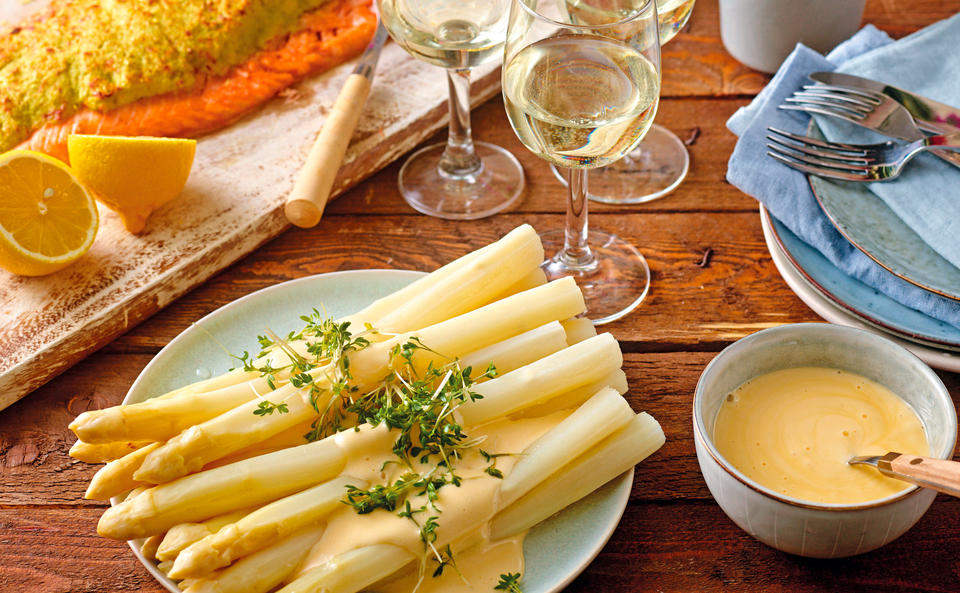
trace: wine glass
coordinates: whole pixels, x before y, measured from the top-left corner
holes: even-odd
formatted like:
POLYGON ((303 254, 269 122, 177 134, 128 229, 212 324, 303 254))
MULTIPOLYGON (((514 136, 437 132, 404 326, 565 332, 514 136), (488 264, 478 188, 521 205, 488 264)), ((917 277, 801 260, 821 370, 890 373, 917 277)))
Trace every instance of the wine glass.
POLYGON ((598 324, 614 321, 635 308, 646 297, 651 273, 642 255, 630 244, 609 233, 587 230, 587 170, 612 164, 637 146, 651 125, 658 104, 660 84, 660 51, 655 0, 512 0, 506 41, 502 85, 505 107, 513 129, 524 145, 538 156, 569 171, 570 181, 565 230, 541 235, 548 252, 556 254, 543 265, 549 279, 573 275, 585 296, 588 316, 598 324))
MULTIPOLYGON (((589 198, 595 201, 614 204, 633 204, 651 201, 669 194, 685 179, 689 168, 689 155, 685 145, 673 132, 654 123, 643 141, 622 159, 595 172, 592 176, 592 185, 589 198)), ((657 0, 660 42, 662 46, 669 41, 685 26, 691 15, 695 0, 657 0)), ((553 171, 564 184, 568 183, 565 172, 553 165, 553 171)), ((567 0, 571 3, 584 4, 576 0, 567 0)))
POLYGON ((400 170, 398 183, 401 194, 412 207, 425 214, 442 218, 464 220, 486 217, 507 208, 520 198, 524 187, 524 173, 518 160, 502 147, 483 142, 473 142, 471 133, 469 95, 469 75, 471 67, 500 58, 506 30, 508 0, 377 0, 381 20, 392 38, 412 56, 447 69, 450 119, 447 143, 428 146, 411 155, 400 170))

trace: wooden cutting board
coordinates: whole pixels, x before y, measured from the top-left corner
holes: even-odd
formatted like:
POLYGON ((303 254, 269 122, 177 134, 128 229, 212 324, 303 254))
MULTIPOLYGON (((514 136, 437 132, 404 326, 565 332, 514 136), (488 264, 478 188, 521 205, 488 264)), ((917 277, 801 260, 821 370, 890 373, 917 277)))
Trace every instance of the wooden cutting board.
MULTIPOLYGON (((135 237, 125 231, 117 215, 101 207, 101 226, 92 250, 74 265, 42 279, 19 277, 0 270, 0 411, 287 228, 282 206, 310 147, 353 64, 347 64, 295 86, 263 108, 229 128, 200 139, 191 176, 181 196, 153 214, 144 233, 135 237)), ((411 58, 398 46, 389 42, 382 53, 370 98, 333 189, 336 196, 400 156, 447 123, 447 85, 444 71, 411 58)), ((499 64, 490 64, 473 72, 472 104, 476 105, 499 91, 499 64)), ((10 1, 0 19, 12 23, 20 14, 10 1)), ((18 8, 39 9, 44 3, 33 2, 18 8)))

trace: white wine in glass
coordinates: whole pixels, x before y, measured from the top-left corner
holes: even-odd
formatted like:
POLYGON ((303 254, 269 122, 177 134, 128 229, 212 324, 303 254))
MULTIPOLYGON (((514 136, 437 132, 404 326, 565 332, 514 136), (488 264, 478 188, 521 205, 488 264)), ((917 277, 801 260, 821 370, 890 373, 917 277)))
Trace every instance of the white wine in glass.
POLYGON ((662 46, 671 40, 686 24, 692 12, 695 0, 657 0, 660 41, 662 46))
POLYGON ((521 197, 524 186, 524 172, 514 156, 499 146, 472 140, 469 99, 469 72, 472 67, 501 58, 506 29, 509 0, 377 0, 380 18, 392 38, 412 56, 448 70, 450 122, 447 142, 426 147, 413 154, 401 168, 398 183, 401 194, 410 205, 422 213, 447 219, 474 219, 489 216, 510 206, 521 197))
MULTIPOLYGON (((648 202, 666 195, 678 187, 685 178, 689 168, 689 154, 683 142, 671 131, 661 126, 654 124, 640 145, 618 162, 593 173, 590 200, 615 204, 628 204, 648 202)), ((657 0, 660 43, 665 45, 686 25, 691 15, 695 0, 657 0)), ((588 14, 610 10, 610 3, 593 0, 564 0, 567 10, 582 19, 592 18, 588 14)), ((567 183, 566 173, 555 166, 554 171, 563 183, 567 183)))
POLYGON ((570 179, 565 230, 542 235, 546 249, 554 255, 543 266, 549 279, 574 276, 585 296, 588 317, 598 324, 613 321, 633 310, 648 293, 650 274, 645 260, 633 246, 609 233, 587 230, 587 170, 615 163, 639 143, 651 125, 658 104, 660 85, 660 59, 657 16, 654 0, 578 0, 576 7, 553 0, 512 0, 502 80, 505 108, 514 131, 527 148, 552 164, 569 170, 570 179))
POLYGON ((584 35, 545 38, 518 51, 505 66, 503 77, 505 108, 515 131, 525 145, 538 156, 561 167, 590 168, 605 166, 619 159, 642 138, 653 118, 659 91, 659 75, 653 64, 641 53, 629 45, 600 36, 584 35))

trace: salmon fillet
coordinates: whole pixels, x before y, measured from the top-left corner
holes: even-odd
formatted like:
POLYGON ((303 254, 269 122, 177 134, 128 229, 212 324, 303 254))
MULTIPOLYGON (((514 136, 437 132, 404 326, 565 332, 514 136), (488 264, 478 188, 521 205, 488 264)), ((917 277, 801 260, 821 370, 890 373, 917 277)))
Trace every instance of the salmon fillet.
POLYGON ((226 127, 295 83, 310 75, 327 70, 360 54, 373 36, 377 22, 369 0, 333 0, 320 8, 301 16, 299 29, 294 33, 275 39, 245 62, 231 69, 225 76, 208 78, 191 91, 178 91, 141 99, 107 111, 83 109, 63 120, 44 125, 17 147, 42 152, 67 162, 67 139, 70 133, 107 135, 193 137, 226 127))

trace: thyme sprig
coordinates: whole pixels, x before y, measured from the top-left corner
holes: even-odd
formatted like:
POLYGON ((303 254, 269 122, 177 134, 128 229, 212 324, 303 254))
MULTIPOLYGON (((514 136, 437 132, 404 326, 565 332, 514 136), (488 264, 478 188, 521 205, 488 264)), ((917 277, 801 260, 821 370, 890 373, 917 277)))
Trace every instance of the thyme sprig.
POLYGON ((266 400, 263 400, 259 402, 257 410, 254 410, 253 415, 259 416, 272 415, 275 411, 281 414, 288 413, 289 411, 286 403, 276 404, 266 400))
POLYGON ((500 470, 496 468, 496 459, 503 456, 510 456, 515 454, 507 453, 503 453, 491 454, 479 448, 479 453, 490 465, 483 470, 489 475, 496 478, 503 479, 504 476, 500 470))
POLYGON ((521 578, 521 573, 505 573, 507 574, 500 574, 498 584, 493 588, 508 593, 524 593, 518 584, 521 578))
MULTIPOLYGON (((456 465, 466 449, 477 447, 484 439, 472 439, 465 433, 453 414, 462 404, 482 398, 470 388, 479 380, 497 375, 493 363, 482 373, 474 377, 472 367, 461 367, 459 360, 446 358, 413 337, 391 349, 389 367, 392 371, 377 387, 358 396, 348 396, 335 416, 338 422, 350 415, 355 426, 366 423, 376 426, 383 424, 398 433, 393 446, 394 460, 409 470, 391 484, 374 486, 365 491, 349 485, 344 501, 359 513, 368 513, 378 508, 397 513, 399 517, 408 519, 417 526, 424 548, 438 563, 433 576, 439 576, 447 566, 457 567, 449 546, 441 552, 435 545, 441 510, 435 505, 439 490, 449 484, 459 487, 463 479, 456 471, 456 465), (417 354, 428 356, 425 371, 418 371, 417 354), (426 496, 426 502, 417 508, 411 502, 412 496, 426 496), (419 473, 417 467, 432 467, 427 473, 419 473)), ((331 418, 326 430, 335 430, 336 426, 331 418)))
MULTIPOLYGON (((277 377, 279 372, 289 372, 289 383, 298 389, 306 387, 310 389, 310 400, 319 415, 318 400, 329 391, 332 401, 351 389, 348 384, 353 378, 349 368, 349 353, 361 350, 369 346, 370 342, 365 336, 376 331, 368 324, 358 335, 351 332, 351 322, 337 322, 314 307, 311 314, 299 317, 306 325, 298 332, 290 332, 284 339, 268 328, 264 335, 257 336, 261 351, 255 358, 246 350, 240 356, 231 355, 241 363, 243 370, 250 372, 259 372, 271 390, 276 390, 282 383, 277 377), (287 356, 289 364, 274 368, 268 355, 273 350, 278 350, 287 356), (291 344, 302 340, 306 345, 306 356, 300 354, 291 344), (318 375, 327 378, 331 387, 323 388, 314 380, 318 375), (257 365, 256 360, 266 358, 262 364, 257 365)), ((276 412, 286 413, 286 406, 261 401, 254 415, 263 416, 276 412)), ((311 441, 321 437, 314 426, 305 437, 311 441)))

